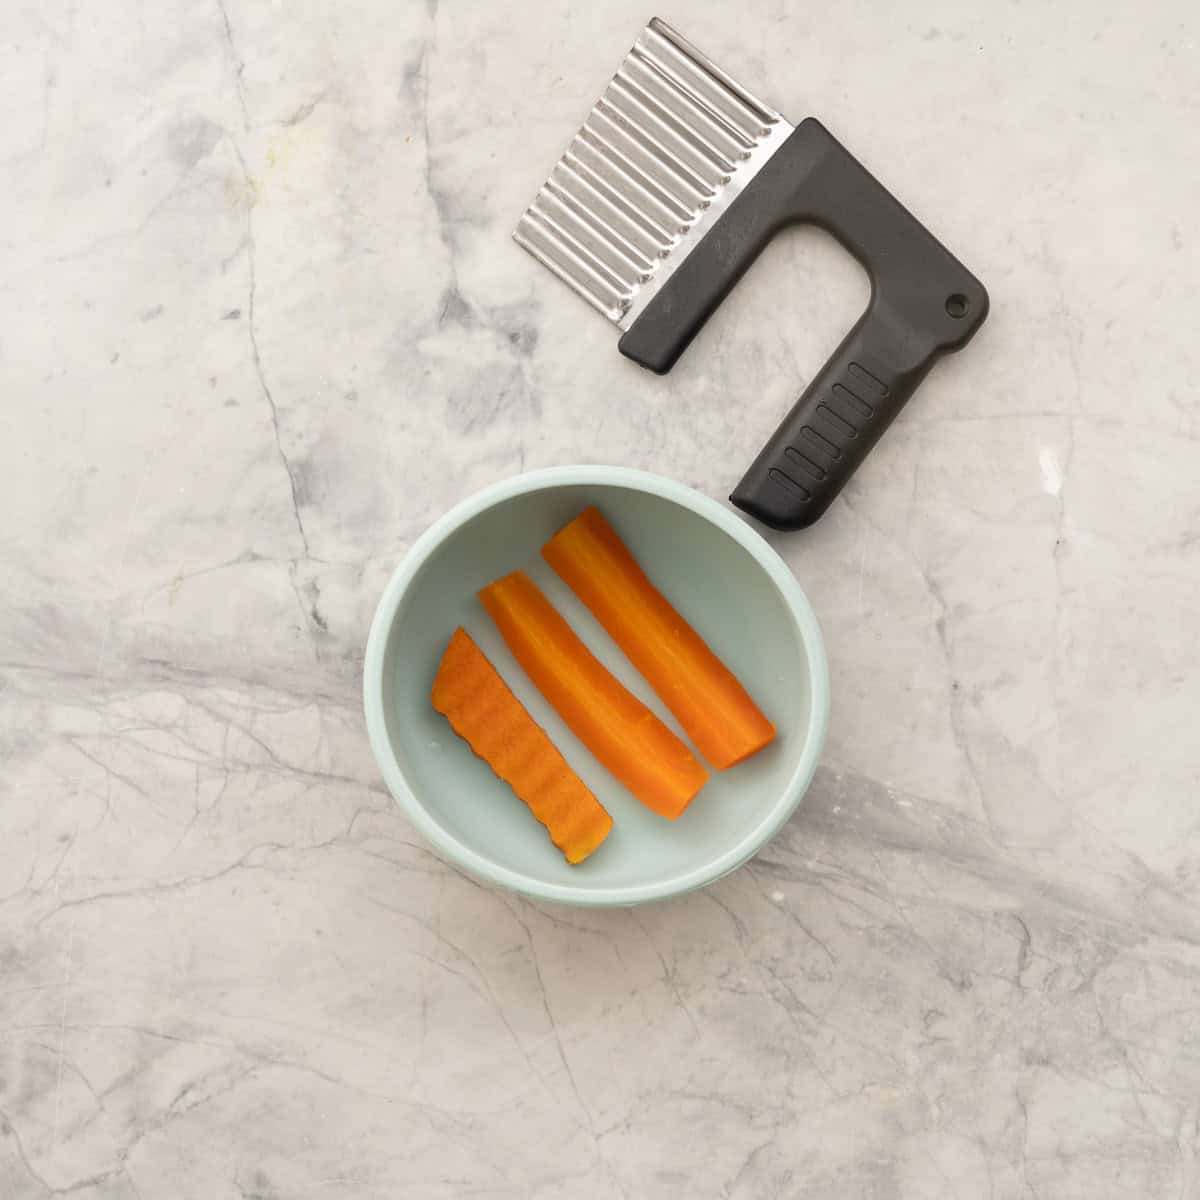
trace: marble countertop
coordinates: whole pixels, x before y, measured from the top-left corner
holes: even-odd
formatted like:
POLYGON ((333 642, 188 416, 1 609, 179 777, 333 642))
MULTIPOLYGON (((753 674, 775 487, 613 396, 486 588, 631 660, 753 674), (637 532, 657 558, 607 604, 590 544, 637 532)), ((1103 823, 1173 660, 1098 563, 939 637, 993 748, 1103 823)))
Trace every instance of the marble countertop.
POLYGON ((967 352, 940 365, 837 504, 813 531, 772 538, 810 595, 826 632, 835 694, 831 733, 816 785, 786 831, 751 864, 703 893, 634 911, 586 912, 542 907, 477 885, 434 857, 384 793, 363 732, 358 683, 366 628, 382 583, 417 533, 452 503, 491 481, 537 466, 592 460, 653 469, 721 498, 865 302, 865 279, 826 235, 796 230, 764 257, 668 378, 644 374, 617 354, 614 331, 508 241, 512 225, 651 11, 636 4, 218 0, 200 4, 10 0, 0 17, 0 225, 5 277, 0 332, 0 1198, 96 1200, 846 1198, 1171 1198, 1200 1197, 1200 390, 1200 14, 1193 3, 741 4, 702 0, 661 14, 792 119, 817 114, 988 283, 993 315, 967 352))

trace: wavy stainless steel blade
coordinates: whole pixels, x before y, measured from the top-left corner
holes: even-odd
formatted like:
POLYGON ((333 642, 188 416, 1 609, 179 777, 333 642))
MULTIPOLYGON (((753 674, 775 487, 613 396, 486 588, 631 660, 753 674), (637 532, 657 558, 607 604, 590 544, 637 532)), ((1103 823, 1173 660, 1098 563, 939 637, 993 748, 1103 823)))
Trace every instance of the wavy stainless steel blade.
POLYGON ((655 18, 647 25, 516 227, 513 239, 621 329, 628 328, 678 265, 788 137, 794 127, 722 71, 666 23, 655 18))

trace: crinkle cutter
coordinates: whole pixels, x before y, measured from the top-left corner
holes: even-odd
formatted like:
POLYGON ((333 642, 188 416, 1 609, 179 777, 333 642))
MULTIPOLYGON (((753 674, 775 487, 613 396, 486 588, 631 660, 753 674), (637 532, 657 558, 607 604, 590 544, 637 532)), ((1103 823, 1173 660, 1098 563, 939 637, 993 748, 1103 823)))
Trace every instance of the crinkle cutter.
POLYGON ((808 387, 732 493, 732 503, 772 527, 791 530, 809 525, 823 513, 940 356, 965 345, 986 318, 989 298, 983 286, 813 117, 794 127, 728 76, 657 17, 645 29, 516 227, 515 240, 619 327, 619 351, 651 371, 665 374, 775 233, 792 223, 813 223, 831 232, 867 269, 872 294, 865 312, 808 387))

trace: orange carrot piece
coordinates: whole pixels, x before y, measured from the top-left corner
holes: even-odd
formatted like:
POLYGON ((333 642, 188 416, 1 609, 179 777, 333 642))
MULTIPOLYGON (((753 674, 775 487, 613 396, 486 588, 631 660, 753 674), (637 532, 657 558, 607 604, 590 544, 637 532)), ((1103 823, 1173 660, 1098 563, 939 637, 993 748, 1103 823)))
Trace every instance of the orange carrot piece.
POLYGON ((431 692, 432 707, 446 716, 454 730, 506 782, 546 828, 553 842, 573 865, 588 857, 606 838, 612 826, 611 816, 574 772, 466 631, 459 627, 452 636, 440 664, 431 692))
POLYGON ((653 584, 603 515, 591 506, 558 532, 541 550, 546 561, 585 604, 682 725, 705 759, 717 770, 724 770, 752 755, 774 739, 776 731, 733 674, 653 584))
POLYGON ((708 773, 686 745, 596 659, 530 578, 519 570, 485 587, 478 595, 519 663, 564 721, 596 757, 642 803, 666 818, 677 818, 703 786, 708 773))

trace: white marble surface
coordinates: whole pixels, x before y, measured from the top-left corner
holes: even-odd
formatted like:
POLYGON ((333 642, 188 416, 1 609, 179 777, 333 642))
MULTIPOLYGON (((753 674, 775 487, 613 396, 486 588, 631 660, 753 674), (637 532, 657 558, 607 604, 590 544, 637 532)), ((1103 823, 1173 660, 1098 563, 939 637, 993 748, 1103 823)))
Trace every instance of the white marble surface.
POLYGON ((836 697, 826 761, 805 807, 761 858, 705 893, 638 911, 590 913, 545 909, 477 886, 434 858, 381 790, 362 728, 357 683, 367 622, 383 580, 417 532, 459 497, 520 469, 588 459, 648 467, 722 496, 864 300, 864 281, 823 236, 794 232, 760 263, 668 379, 644 375, 617 355, 613 332, 507 240, 516 218, 650 12, 629 0, 585 3, 7 0, 0 10, 0 547, 0 1199, 595 1198, 1183 1198, 1200 1196, 1200 485, 1200 11, 1188 0, 1147 3, 692 4, 662 13, 792 118, 820 114, 990 285, 994 313, 969 352, 942 365, 820 527, 776 542, 812 597, 827 634, 836 697))

